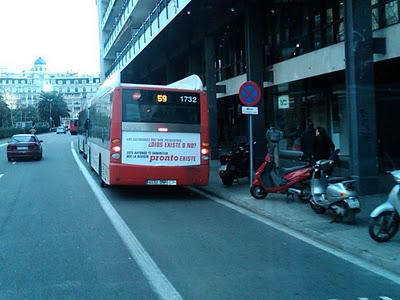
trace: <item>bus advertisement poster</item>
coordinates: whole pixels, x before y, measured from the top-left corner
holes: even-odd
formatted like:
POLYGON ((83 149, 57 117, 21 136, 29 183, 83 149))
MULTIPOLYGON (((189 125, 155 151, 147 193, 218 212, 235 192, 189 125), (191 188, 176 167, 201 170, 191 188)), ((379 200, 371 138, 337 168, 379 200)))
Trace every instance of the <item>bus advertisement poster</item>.
POLYGON ((124 131, 122 135, 122 163, 147 166, 193 166, 200 165, 200 133, 179 133, 157 132, 132 132, 124 131))

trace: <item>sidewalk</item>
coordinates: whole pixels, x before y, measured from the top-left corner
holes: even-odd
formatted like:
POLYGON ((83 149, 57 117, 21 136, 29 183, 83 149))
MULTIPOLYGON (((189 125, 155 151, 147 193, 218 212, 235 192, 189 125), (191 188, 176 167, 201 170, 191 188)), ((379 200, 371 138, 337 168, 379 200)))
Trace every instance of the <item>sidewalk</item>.
POLYGON ((284 194, 269 194, 264 200, 257 200, 250 196, 248 179, 240 179, 239 183, 235 183, 230 187, 223 186, 218 174, 219 161, 210 161, 210 178, 208 187, 198 187, 198 189, 233 203, 272 220, 285 225, 312 238, 337 249, 343 250, 351 254, 382 267, 390 271, 400 275, 400 232, 391 241, 380 244, 372 240, 368 233, 369 213, 378 205, 386 199, 386 194, 369 195, 361 197, 361 212, 357 215, 355 224, 351 225, 340 223, 332 223, 333 217, 328 213, 321 215, 314 213, 308 204, 302 203, 296 199, 290 202, 284 194))

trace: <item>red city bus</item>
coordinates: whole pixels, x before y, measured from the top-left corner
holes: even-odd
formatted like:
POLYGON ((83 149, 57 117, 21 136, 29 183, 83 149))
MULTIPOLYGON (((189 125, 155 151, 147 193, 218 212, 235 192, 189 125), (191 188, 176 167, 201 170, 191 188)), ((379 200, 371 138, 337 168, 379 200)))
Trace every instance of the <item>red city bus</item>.
POLYGON ((198 76, 194 75, 184 80, 168 86, 160 86, 129 84, 123 84, 119 83, 111 85, 104 84, 93 99, 89 108, 89 114, 87 148, 88 148, 87 159, 91 168, 99 174, 101 186, 110 185, 207 185, 209 176, 209 162, 208 107, 206 92, 202 88, 201 80, 198 76))
POLYGON ((69 130, 71 135, 77 135, 79 126, 79 120, 77 119, 71 119, 69 125, 69 130))

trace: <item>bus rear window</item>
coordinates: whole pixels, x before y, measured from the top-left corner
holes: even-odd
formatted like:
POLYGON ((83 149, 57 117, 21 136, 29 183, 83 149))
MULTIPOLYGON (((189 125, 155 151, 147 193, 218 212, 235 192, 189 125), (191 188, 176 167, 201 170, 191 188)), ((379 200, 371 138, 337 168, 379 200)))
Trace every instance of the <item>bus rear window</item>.
POLYGON ((122 92, 122 116, 123 122, 166 123, 189 124, 200 124, 200 94, 191 92, 178 92, 164 91, 142 90, 124 89, 122 92))

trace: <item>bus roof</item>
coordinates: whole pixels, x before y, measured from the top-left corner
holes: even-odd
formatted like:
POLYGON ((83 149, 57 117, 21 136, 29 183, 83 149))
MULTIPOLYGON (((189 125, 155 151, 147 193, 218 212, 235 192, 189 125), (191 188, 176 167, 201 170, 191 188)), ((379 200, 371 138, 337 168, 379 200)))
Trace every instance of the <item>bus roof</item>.
POLYGON ((108 78, 107 78, 101 86, 96 94, 97 97, 105 94, 116 87, 121 86, 121 87, 136 88, 140 87, 147 88, 163 88, 161 89, 167 88, 174 89, 197 90, 202 90, 204 89, 202 81, 198 75, 191 75, 185 78, 167 85, 154 85, 146 84, 126 83, 122 83, 120 79, 120 73, 115 73, 108 78))

